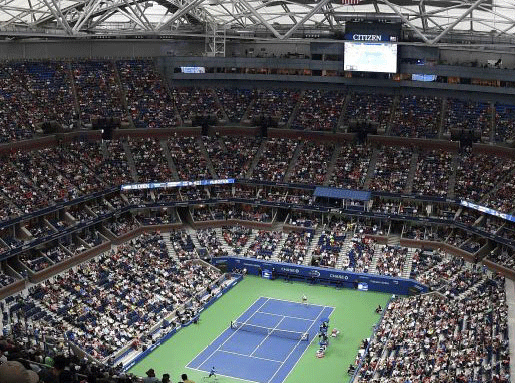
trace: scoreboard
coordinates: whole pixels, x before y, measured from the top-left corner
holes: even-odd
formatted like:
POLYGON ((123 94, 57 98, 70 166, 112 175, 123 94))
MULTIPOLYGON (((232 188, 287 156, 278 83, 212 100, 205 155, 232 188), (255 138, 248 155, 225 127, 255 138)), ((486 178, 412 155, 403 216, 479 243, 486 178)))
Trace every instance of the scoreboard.
POLYGON ((345 27, 344 57, 344 71, 370 72, 377 73, 397 73, 398 65, 398 47, 397 43, 400 39, 401 29, 401 23, 384 23, 375 21, 369 22, 347 22, 345 27))

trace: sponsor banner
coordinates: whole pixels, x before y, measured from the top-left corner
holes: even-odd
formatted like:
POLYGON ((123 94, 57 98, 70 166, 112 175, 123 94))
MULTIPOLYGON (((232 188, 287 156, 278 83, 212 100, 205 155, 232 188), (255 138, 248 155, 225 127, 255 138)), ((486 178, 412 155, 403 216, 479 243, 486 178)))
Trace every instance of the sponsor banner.
POLYGON ((390 41, 394 42, 398 41, 398 40, 397 36, 393 36, 382 34, 370 34, 352 33, 348 33, 344 35, 346 41, 347 40, 355 41, 372 42, 381 42, 390 41))
POLYGON ((493 209, 462 200, 460 203, 461 205, 493 216, 507 220, 513 222, 515 222, 515 216, 505 213, 500 212, 493 209))
POLYGON ((385 292, 402 295, 408 295, 410 288, 415 287, 422 292, 427 291, 427 287, 419 283, 409 279, 397 278, 377 275, 356 273, 328 268, 314 267, 275 262, 264 261, 260 260, 236 257, 222 257, 213 259, 213 264, 226 264, 228 270, 247 268, 247 273, 261 276, 263 270, 271 271, 272 275, 276 277, 312 282, 327 283, 349 288, 358 288, 358 283, 366 283, 368 290, 385 292))
POLYGON ((119 188, 123 191, 130 190, 140 190, 162 188, 172 188, 194 186, 220 185, 225 184, 230 184, 235 182, 235 179, 218 179, 214 180, 209 180, 187 181, 165 182, 146 183, 138 184, 129 184, 123 185, 119 188))

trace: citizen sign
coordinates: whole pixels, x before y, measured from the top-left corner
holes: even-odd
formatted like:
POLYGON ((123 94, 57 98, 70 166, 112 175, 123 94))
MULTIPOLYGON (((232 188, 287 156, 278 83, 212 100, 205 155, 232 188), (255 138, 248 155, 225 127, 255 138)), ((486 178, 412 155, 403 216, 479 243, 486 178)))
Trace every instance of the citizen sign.
POLYGON ((352 38, 356 41, 381 41, 381 35, 369 35, 353 34, 352 38))

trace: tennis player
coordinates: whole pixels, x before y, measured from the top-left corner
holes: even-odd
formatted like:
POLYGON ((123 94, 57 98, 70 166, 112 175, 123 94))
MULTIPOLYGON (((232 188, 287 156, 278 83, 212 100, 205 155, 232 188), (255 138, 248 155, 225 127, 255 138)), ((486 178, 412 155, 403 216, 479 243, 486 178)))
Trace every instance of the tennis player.
POLYGON ((308 305, 307 304, 308 299, 306 295, 304 294, 302 297, 302 302, 304 305, 308 305))

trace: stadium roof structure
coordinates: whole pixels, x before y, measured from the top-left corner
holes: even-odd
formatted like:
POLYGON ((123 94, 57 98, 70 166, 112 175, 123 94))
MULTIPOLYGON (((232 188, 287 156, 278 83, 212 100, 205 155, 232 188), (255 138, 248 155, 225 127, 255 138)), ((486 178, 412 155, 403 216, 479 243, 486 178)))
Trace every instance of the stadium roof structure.
POLYGON ((509 0, 313 0, 0 0, 0 36, 7 38, 72 38, 126 36, 150 36, 165 38, 206 36, 211 33, 229 38, 240 39, 289 40, 302 38, 331 39, 343 31, 347 21, 358 20, 396 21, 403 24, 403 33, 413 41, 418 41, 428 45, 445 44, 515 45, 515 1, 509 0))

